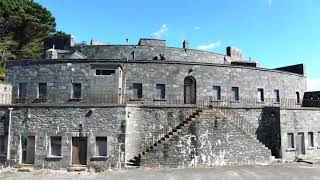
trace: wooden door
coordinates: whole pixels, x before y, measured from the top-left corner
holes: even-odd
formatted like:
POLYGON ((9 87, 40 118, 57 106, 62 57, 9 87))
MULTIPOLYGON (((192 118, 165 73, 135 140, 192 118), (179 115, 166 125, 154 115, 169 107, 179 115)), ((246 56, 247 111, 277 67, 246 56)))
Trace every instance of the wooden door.
POLYGON ((87 139, 85 138, 73 137, 72 140, 72 164, 86 165, 87 163, 87 139))
POLYGON ((22 137, 22 163, 30 164, 34 164, 35 152, 35 137, 33 136, 30 136, 26 137, 22 137))
POLYGON ((79 140, 79 156, 80 164, 82 165, 86 165, 87 163, 87 140, 86 138, 82 138, 80 139, 79 140))
POLYGON ((185 85, 185 94, 184 92, 185 96, 184 94, 185 98, 185 104, 191 104, 191 85, 185 85))
POLYGON ((72 164, 80 164, 79 155, 79 138, 77 138, 73 137, 72 140, 72 164))

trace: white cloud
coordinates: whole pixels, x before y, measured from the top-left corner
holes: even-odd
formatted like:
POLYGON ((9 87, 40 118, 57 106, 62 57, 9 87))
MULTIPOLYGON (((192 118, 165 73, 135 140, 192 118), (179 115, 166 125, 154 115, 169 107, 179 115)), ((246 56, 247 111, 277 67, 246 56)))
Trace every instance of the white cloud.
POLYGON ((208 50, 217 48, 221 46, 221 41, 220 40, 209 44, 200 45, 195 48, 197 49, 204 50, 208 50))
POLYGON ((200 30, 200 27, 198 26, 194 26, 194 30, 200 30))
POLYGON ((152 32, 152 37, 158 38, 162 38, 163 36, 164 35, 165 35, 168 30, 169 30, 167 24, 163 24, 160 29, 153 33, 152 32))
POLYGON ((320 91, 320 79, 308 79, 307 82, 308 91, 320 91))

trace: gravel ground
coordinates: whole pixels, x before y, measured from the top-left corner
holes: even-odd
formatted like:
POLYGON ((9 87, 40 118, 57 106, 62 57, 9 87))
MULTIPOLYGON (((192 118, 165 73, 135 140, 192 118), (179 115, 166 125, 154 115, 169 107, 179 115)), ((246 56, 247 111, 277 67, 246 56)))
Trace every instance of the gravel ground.
POLYGON ((302 180, 313 180, 320 179, 320 165, 294 164, 277 164, 279 165, 261 166, 219 167, 209 168, 198 168, 176 169, 136 169, 117 171, 111 171, 100 173, 80 172, 82 173, 50 170, 37 170, 32 172, 26 173, 17 172, 13 169, 6 169, 0 170, 0 179, 12 179, 35 180, 50 180, 54 179, 65 180, 104 179, 121 180, 125 179, 130 180, 205 180, 210 179, 227 180, 231 179, 240 180, 302 180))

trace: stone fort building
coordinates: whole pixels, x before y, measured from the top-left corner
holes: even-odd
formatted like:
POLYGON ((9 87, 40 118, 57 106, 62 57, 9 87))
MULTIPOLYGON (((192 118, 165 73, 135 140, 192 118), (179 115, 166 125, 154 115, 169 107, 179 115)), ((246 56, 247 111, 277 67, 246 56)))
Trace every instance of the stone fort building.
POLYGON ((0 144, 1 164, 8 165, 30 164, 37 168, 61 169, 71 167, 90 167, 100 170, 132 166, 159 167, 205 167, 221 165, 234 165, 268 163, 275 158, 285 161, 292 161, 298 158, 307 159, 320 157, 320 112, 313 100, 303 98, 307 88, 304 64, 270 69, 262 68, 255 62, 245 60, 241 50, 228 46, 226 54, 222 54, 190 49, 188 41, 184 41, 181 48, 167 47, 165 40, 153 39, 141 39, 137 45, 107 45, 96 43, 89 45, 77 45, 71 36, 55 36, 44 41, 45 58, 40 60, 20 60, 7 63, 5 83, 12 85, 12 102, 0 105, 0 144))

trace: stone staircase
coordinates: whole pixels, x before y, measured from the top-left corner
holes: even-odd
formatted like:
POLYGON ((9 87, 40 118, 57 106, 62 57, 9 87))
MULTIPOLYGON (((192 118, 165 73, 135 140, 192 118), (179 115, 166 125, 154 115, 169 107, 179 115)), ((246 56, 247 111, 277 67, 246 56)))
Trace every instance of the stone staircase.
MULTIPOLYGON (((179 155, 175 154, 177 149, 182 149, 175 146, 182 140, 184 136, 190 132, 189 127, 193 122, 193 126, 197 126, 199 133, 203 133, 209 129, 212 130, 211 137, 207 139, 213 143, 216 140, 220 141, 220 139, 228 139, 232 143, 224 142, 220 142, 221 150, 219 147, 215 147, 214 151, 224 151, 229 148, 227 157, 225 158, 229 160, 228 165, 253 164, 263 162, 270 162, 271 158, 271 151, 258 140, 256 136, 256 127, 235 112, 231 109, 211 108, 213 109, 204 109, 195 111, 182 122, 170 131, 162 136, 157 140, 149 145, 147 145, 145 150, 133 158, 128 161, 127 166, 136 167, 140 166, 142 161, 155 157, 146 157, 155 152, 164 150, 166 145, 170 150, 175 149, 173 154, 168 153, 170 157, 165 160, 158 159, 156 158, 148 162, 143 162, 143 164, 158 164, 156 166, 163 166, 159 164, 169 163, 169 167, 182 167, 181 162, 179 162, 179 155)), ((215 164, 222 165, 225 163, 217 159, 215 164)), ((203 146, 202 148, 204 149, 198 148, 197 153, 201 154, 201 151, 205 151, 203 146)))
POLYGON ((146 155, 146 153, 147 153, 154 149, 161 144, 162 144, 169 141, 173 136, 177 136, 179 132, 180 132, 184 131, 182 129, 185 127, 189 126, 192 122, 196 121, 197 118, 202 111, 201 109, 198 109, 194 111, 194 112, 187 116, 187 117, 184 121, 180 123, 176 126, 167 132, 160 135, 154 135, 154 137, 159 137, 155 140, 157 141, 147 142, 146 145, 146 149, 142 152, 136 156, 132 159, 131 159, 126 163, 127 167, 139 167, 141 162, 141 157, 146 155))

